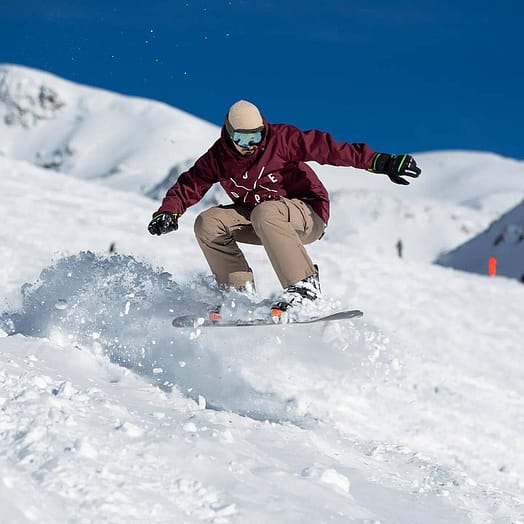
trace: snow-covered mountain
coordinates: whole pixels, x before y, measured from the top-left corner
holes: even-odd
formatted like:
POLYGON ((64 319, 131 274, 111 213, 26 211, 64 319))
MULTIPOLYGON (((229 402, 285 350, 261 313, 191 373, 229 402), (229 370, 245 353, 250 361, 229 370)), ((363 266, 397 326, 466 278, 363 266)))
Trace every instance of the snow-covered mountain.
POLYGON ((523 280, 524 274, 524 201, 516 206, 490 225, 488 229, 454 250, 441 256, 436 260, 439 264, 461 270, 484 274, 488 271, 488 259, 493 257, 496 261, 496 274, 523 280))
MULTIPOLYGON (((197 523, 427 523, 517 524, 524 521, 524 396, 522 356, 524 294, 522 284, 505 278, 490 278, 430 264, 433 255, 466 242, 523 199, 522 163, 492 155, 462 152, 420 154, 424 175, 406 189, 357 170, 323 167, 318 170, 333 196, 333 217, 325 239, 307 248, 320 266, 323 290, 329 300, 365 310, 364 319, 323 325, 236 329, 173 329, 169 320, 178 313, 199 310, 211 292, 206 264, 194 241, 191 224, 204 203, 187 211, 176 233, 157 238, 147 234, 145 227, 156 204, 133 181, 118 186, 119 173, 102 179, 56 166, 52 170, 39 167, 35 156, 17 157, 14 151, 44 151, 45 131, 37 148, 35 130, 49 123, 48 142, 61 143, 51 131, 64 128, 51 117, 27 128, 12 124, 3 126, 0 165, 0 392, 0 521, 10 524, 78 522, 197 523), (398 259, 393 245, 402 236, 406 257, 398 259), (117 253, 107 254, 113 242, 117 253)), ((260 298, 278 291, 278 283, 262 249, 248 245, 245 251, 254 270, 260 298)), ((137 117, 133 126, 137 143, 148 143, 151 129, 137 117)), ((148 179, 146 193, 181 159, 176 157, 148 179)), ((90 90, 94 107, 99 94, 111 108, 118 95, 90 90)), ((148 101, 126 99, 132 116, 148 101)), ((99 154, 107 165, 115 161, 114 150, 99 154)), ((247 307, 246 298, 231 296, 237 308, 247 307)), ((148 147, 132 152, 144 161, 148 147)), ((73 95, 87 88, 66 84, 73 95)), ((14 67, 15 72, 31 76, 34 72, 14 67)), ((50 99, 65 98, 58 88, 50 99)))
MULTIPOLYGON (((191 225, 197 209, 187 213, 177 234, 151 238, 145 230, 151 202, 143 196, 115 190, 4 158, 0 159, 1 287, 5 292, 0 328, 0 360, 0 500, 3 522, 126 522, 301 523, 336 522, 513 523, 521 521, 524 480, 522 356, 524 294, 520 285, 505 279, 489 279, 426 264, 359 252, 346 243, 334 222, 332 239, 311 245, 311 253, 321 268, 325 295, 366 311, 361 321, 309 327, 282 326, 261 330, 172 330, 170 318, 195 309, 210 291, 201 275, 208 272, 192 236, 191 225), (107 255, 109 244, 115 240, 118 254, 107 255)), ((262 297, 278 290, 278 284, 261 248, 246 249, 262 297)))
MULTIPOLYGON (((219 136, 220 128, 169 106, 153 101, 128 97, 71 83, 50 74, 12 65, 0 65, 0 154, 39 166, 84 178, 106 186, 139 193, 158 199, 162 197, 181 172, 191 165, 219 136)), ((359 251, 397 256, 397 242, 402 241, 403 256, 413 260, 432 261, 443 253, 459 246, 487 228, 491 222, 524 198, 524 163, 492 154, 456 151, 416 154, 424 175, 408 188, 401 191, 382 176, 374 176, 358 170, 314 165, 331 194, 333 203, 332 222, 340 222, 337 231, 330 227, 326 238, 337 236, 359 251)), ((205 204, 229 201, 218 186, 206 196, 205 204)))
POLYGON ((0 65, 0 154, 6 156, 117 188, 146 194, 150 192, 155 193, 166 178, 172 179, 189 166, 220 135, 218 127, 179 110, 151 100, 128 97, 72 83, 47 73, 13 65, 0 65))

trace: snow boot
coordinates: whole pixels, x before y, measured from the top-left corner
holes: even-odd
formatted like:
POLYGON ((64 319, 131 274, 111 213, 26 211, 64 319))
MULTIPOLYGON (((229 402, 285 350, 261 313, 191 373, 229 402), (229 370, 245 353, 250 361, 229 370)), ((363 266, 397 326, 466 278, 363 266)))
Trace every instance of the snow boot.
POLYGON ((276 302, 271 305, 271 315, 278 318, 281 317, 284 312, 291 308, 304 303, 306 301, 313 301, 318 299, 321 295, 318 266, 315 264, 315 273, 292 285, 285 289, 283 293, 276 302))

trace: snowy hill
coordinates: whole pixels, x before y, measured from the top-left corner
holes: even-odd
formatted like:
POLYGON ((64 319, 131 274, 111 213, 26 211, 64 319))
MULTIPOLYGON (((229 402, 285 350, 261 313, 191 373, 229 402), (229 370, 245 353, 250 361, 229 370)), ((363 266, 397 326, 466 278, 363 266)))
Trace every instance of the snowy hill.
MULTIPOLYGON (((422 176, 409 186, 409 191, 399 193, 398 188, 390 184, 383 185, 382 176, 371 176, 361 171, 354 171, 359 175, 352 180, 350 188, 365 189, 393 195, 408 202, 424 198, 484 211, 494 216, 498 216, 521 201, 524 190, 524 162, 491 153, 464 151, 439 151, 428 153, 416 153, 417 162, 421 164, 423 171, 422 176)), ((331 190, 347 189, 348 185, 344 175, 345 168, 321 166, 322 180, 327 179, 331 190)))
POLYGON ((486 274, 487 270, 488 258, 493 257, 497 260, 497 274, 520 280, 524 275, 524 201, 516 206, 490 225, 488 229, 451 252, 441 256, 436 261, 441 265, 475 273, 486 274))
MULTIPOLYGON (((77 86, 38 72, 7 65, 0 90, 2 155, 0 159, 0 406, 0 521, 12 524, 37 522, 238 523, 438 523, 511 524, 524 523, 524 396, 522 356, 524 292, 520 283, 503 278, 492 279, 430 264, 435 256, 473 238, 524 198, 523 163, 492 155, 464 152, 420 153, 424 175, 407 188, 399 188, 381 177, 353 170, 322 166, 319 170, 333 197, 333 217, 325 238, 308 249, 320 267, 323 292, 333 301, 365 310, 364 319, 321 325, 218 330, 197 328, 174 331, 169 320, 178 313, 200 310, 212 294, 206 264, 193 238, 192 223, 205 202, 187 211, 176 233, 158 238, 147 234, 145 227, 157 203, 144 196, 174 168, 208 147, 213 137, 201 144, 200 121, 187 136, 195 145, 173 150, 157 142, 176 114, 182 124, 197 120, 162 105, 77 86), (71 160, 41 167, 45 151, 73 143, 71 160), (74 119, 83 103, 90 107, 82 123, 74 119), (404 241, 405 258, 396 257, 395 241, 404 241), (109 149, 94 141, 98 135, 114 141, 109 149), (116 133, 111 133, 103 114, 109 114, 116 133), (127 139, 135 146, 122 152, 127 139), (31 97, 21 96, 30 85, 31 97)), ((249 245, 245 251, 255 272, 260 298, 280 289, 262 249, 249 245)), ((231 296, 236 308, 248 307, 244 298, 231 296)), ((517 213, 504 224, 520 224, 517 213)), ((208 124, 210 136, 219 129, 208 124)))
POLYGON ((164 179, 175 176, 189 166, 219 136, 219 129, 215 126, 177 109, 149 100, 128 97, 71 83, 48 73, 11 65, 0 65, 0 154, 15 159, 27 161, 36 165, 70 174, 116 188, 143 193, 153 192, 164 179))
MULTIPOLYGON (((262 522, 297 523, 340 522, 510 523, 522 520, 524 402, 521 359, 524 297, 521 287, 503 279, 488 279, 433 266, 360 253, 335 238, 344 238, 333 224, 333 239, 313 245, 311 252, 322 268, 324 290, 329 296, 362 308, 367 316, 360 321, 312 327, 275 327, 255 334, 243 329, 218 332, 195 329, 174 331, 169 320, 176 313, 197 308, 206 291, 204 259, 196 250, 190 227, 195 211, 190 211, 176 234, 156 239, 144 233, 151 202, 144 197, 110 189, 4 158, 0 160, 2 289, 6 290, 0 324, 6 337, 0 338, 0 498, 4 522, 262 522), (24 230, 20 206, 38 217, 24 230), (120 255, 105 256, 109 243, 116 240, 120 255), (115 201, 130 212, 124 215, 115 201)), ((262 296, 277 290, 277 284, 261 249, 248 250, 262 296)))
MULTIPOLYGON (((169 106, 148 100, 127 97, 71 83, 50 74, 12 65, 0 65, 0 155, 76 176, 117 189, 141 193, 156 199, 161 198, 180 173, 192 164, 196 158, 206 151, 219 135, 219 128, 169 106)), ((336 238, 363 252, 397 257, 396 243, 402 240, 403 256, 411 260, 430 262, 443 253, 459 246, 487 228, 491 222, 524 198, 524 163, 487 153, 459 152, 417 153, 417 159, 423 168, 423 176, 407 189, 400 190, 383 176, 373 176, 358 170, 315 165, 333 200, 332 222, 340 222, 337 231, 329 227, 326 238, 336 238)), ((217 186, 206 197, 206 204, 229 201, 217 186)))
POLYGON ((396 254, 395 244, 401 239, 404 247, 404 256, 411 260, 430 262, 478 235, 494 221, 524 198, 524 162, 505 158, 489 153, 452 151, 415 154, 423 170, 422 176, 405 191, 385 182, 381 176, 373 176, 358 170, 318 165, 317 169, 330 192, 333 204, 332 220, 345 223, 337 225, 337 233, 344 236, 348 243, 366 252, 389 255, 396 254))

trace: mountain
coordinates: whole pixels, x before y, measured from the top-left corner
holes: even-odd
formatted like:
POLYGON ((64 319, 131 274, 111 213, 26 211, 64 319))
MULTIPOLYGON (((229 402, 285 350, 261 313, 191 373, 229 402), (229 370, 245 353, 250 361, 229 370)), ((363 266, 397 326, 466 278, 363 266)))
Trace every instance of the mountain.
POLYGON ((72 83, 47 73, 13 65, 0 65, 0 154, 12 158, 25 161, 44 168, 62 172, 112 187, 146 194, 150 192, 156 195, 164 180, 171 179, 190 165, 219 135, 219 128, 184 112, 161 103, 143 99, 128 97, 72 83))
MULTIPOLYGON (((167 105, 148 100, 129 97, 72 83, 47 73, 13 65, 0 65, 0 155, 27 162, 40 167, 76 176, 105 186, 142 194, 159 200, 180 174, 191 165, 219 136, 220 128, 167 105)), ((398 241, 402 242, 404 258, 430 263, 440 255, 461 245, 483 231, 495 220, 524 197, 524 163, 489 153, 449 151, 417 154, 417 159, 424 171, 420 179, 401 191, 384 177, 352 169, 313 165, 332 196, 332 224, 337 221, 340 227, 327 229, 326 239, 337 238, 363 253, 373 253, 396 257, 398 241)), ((203 206, 229 202, 227 197, 217 185, 205 198, 203 206)), ((159 206, 151 203, 151 213, 159 206)))
MULTIPOLYGON (((519 522, 523 509, 520 501, 524 479, 522 355, 524 293, 519 285, 505 279, 490 279, 419 262, 360 252, 345 241, 344 216, 332 224, 332 238, 313 244, 309 250, 320 265, 323 291, 335 303, 362 308, 366 316, 358 321, 320 325, 221 330, 194 328, 176 331, 169 323, 174 315, 198 311, 213 292, 208 283, 206 263, 195 244, 191 226, 198 209, 189 209, 176 233, 159 238, 148 235, 145 228, 152 204, 147 197, 106 187, 10 159, 0 157, 0 245, 0 286, 4 293, 0 315, 0 500, 3 522, 21 524, 39 522, 236 523, 400 522, 452 523, 519 522), (108 254, 110 243, 116 242, 116 253, 108 254)), ((246 251, 262 298, 280 289, 263 250, 251 245, 246 251)), ((241 298, 232 296, 236 308, 246 307, 241 298)))
MULTIPOLYGON (((363 309, 363 319, 326 325, 174 330, 170 322, 175 315, 200 311, 215 292, 191 229, 196 216, 209 202, 192 207, 181 218, 178 232, 160 237, 149 236, 145 226, 158 203, 146 196, 170 174, 212 142, 197 144, 204 134, 195 119, 166 106, 78 86, 39 72, 13 66, 1 66, 0 246, 0 521, 10 524, 78 522, 314 524, 323 523, 523 523, 524 443, 522 356, 524 293, 515 280, 487 277, 431 264, 433 256, 469 241, 522 200, 522 163, 488 154, 455 152, 417 154, 425 172, 407 188, 395 186, 384 177, 350 169, 318 168, 333 197, 333 216, 325 238, 307 247, 320 269, 326 308, 349 306, 363 309), (187 140, 194 140, 194 150, 166 147, 172 158, 151 154, 164 122, 174 122, 175 114, 182 126, 196 123, 187 140), (72 148, 65 160, 42 164, 45 151, 68 144, 72 148), (404 258, 398 258, 394 246, 400 236, 405 244, 404 258), (78 107, 89 107, 82 122, 77 121, 78 107), (110 149, 96 139, 113 140, 110 149)), ((281 290, 263 249, 248 245, 245 251, 256 278, 259 299, 281 290)), ((248 298, 230 293, 227 307, 241 311, 253 307, 248 298)), ((513 228, 497 246, 515 241, 513 228)), ((517 214, 506 223, 519 224, 517 214)))
POLYGON ((496 261, 497 274, 522 280, 524 276, 524 203, 523 201, 490 225, 488 229, 452 251, 441 256, 437 259, 437 263, 441 265, 475 273, 486 274, 488 270, 488 259, 493 257, 496 261))

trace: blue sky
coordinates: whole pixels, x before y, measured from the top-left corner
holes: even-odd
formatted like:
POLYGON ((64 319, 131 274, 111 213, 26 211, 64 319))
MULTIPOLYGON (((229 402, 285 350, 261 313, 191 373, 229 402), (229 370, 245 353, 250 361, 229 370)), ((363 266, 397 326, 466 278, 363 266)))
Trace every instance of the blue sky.
POLYGON ((0 62, 20 64, 42 69, 79 83, 162 101, 220 125, 229 106, 241 97, 256 103, 269 121, 292 123, 303 129, 315 128, 331 132, 339 140, 368 143, 374 150, 397 153, 449 149, 463 149, 491 151, 524 160, 524 58, 524 3, 520 0, 477 1, 419 0, 334 1, 262 0, 152 0, 143 3, 131 0, 25 0, 23 10, 15 0, 4 0, 0 5, 0 62))

